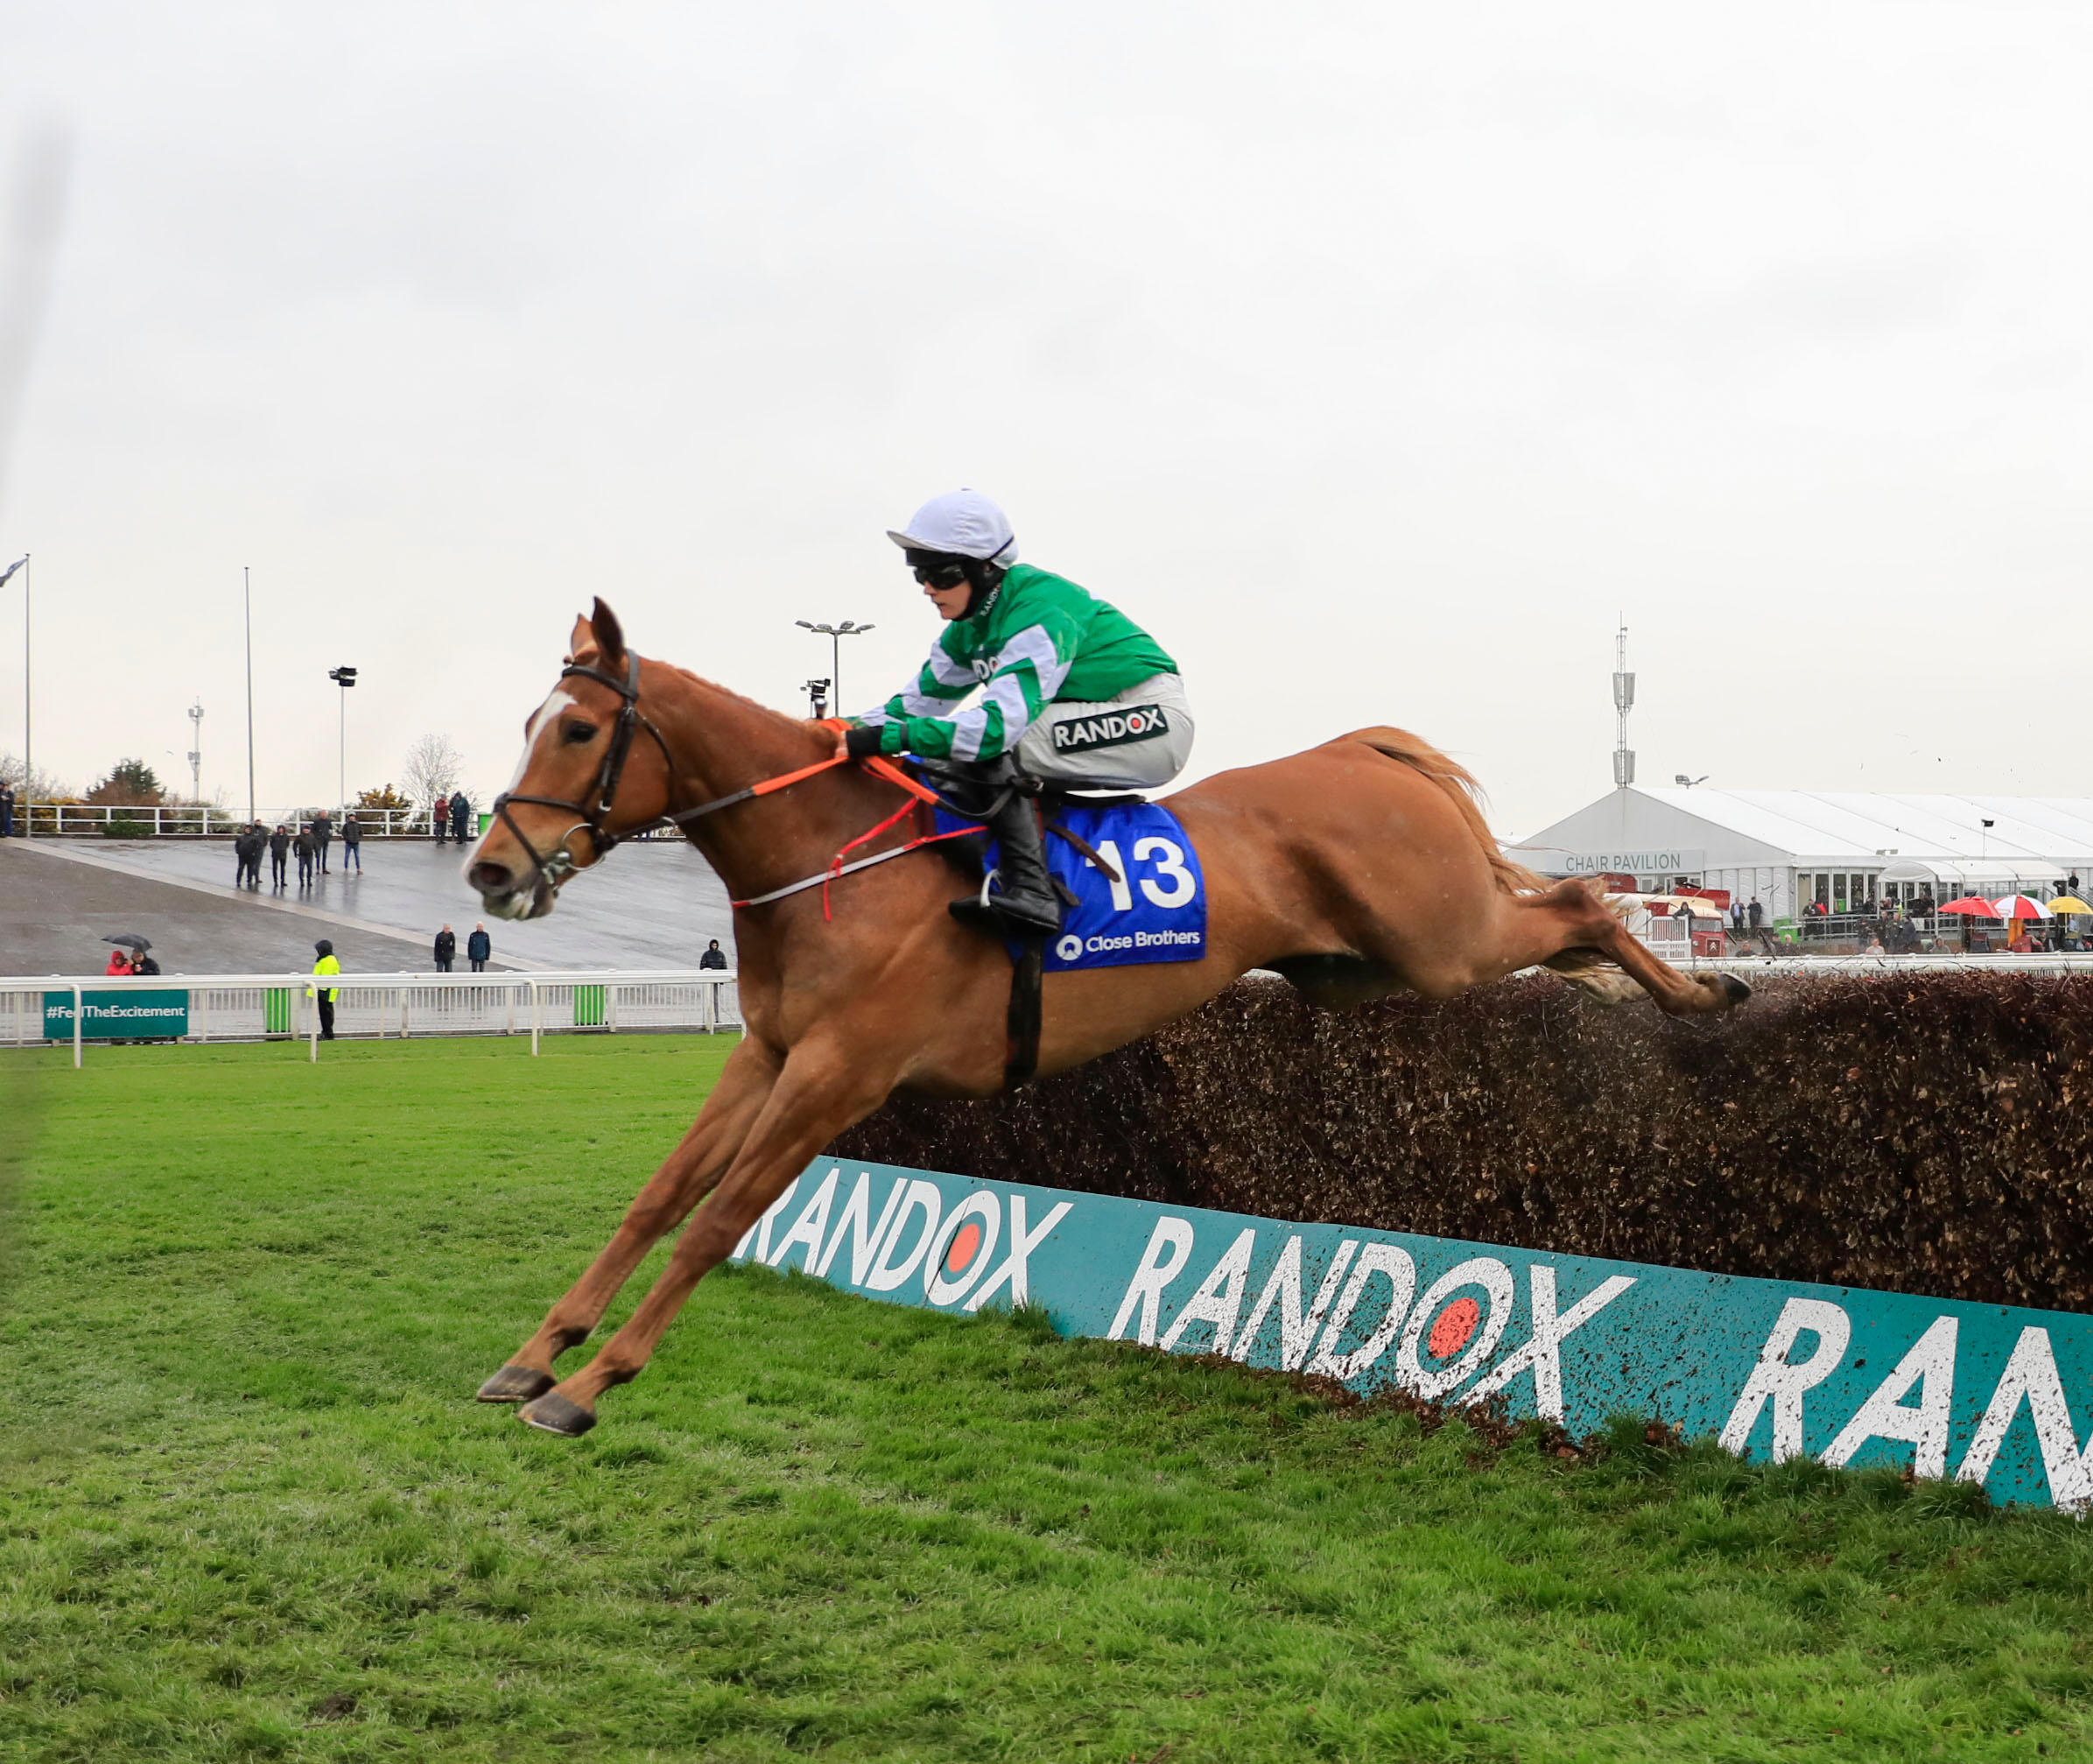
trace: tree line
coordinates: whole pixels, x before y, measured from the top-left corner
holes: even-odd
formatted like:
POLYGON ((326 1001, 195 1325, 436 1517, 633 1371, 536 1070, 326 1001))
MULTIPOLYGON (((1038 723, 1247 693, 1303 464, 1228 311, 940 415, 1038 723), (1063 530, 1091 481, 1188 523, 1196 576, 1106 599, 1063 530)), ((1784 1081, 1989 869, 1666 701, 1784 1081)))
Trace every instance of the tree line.
MULTIPOLYGON (((120 758, 83 791, 77 791, 40 767, 31 772, 13 753, 0 751, 0 781, 12 787, 20 799, 48 803, 116 807, 224 806, 223 787, 200 804, 160 781, 154 768, 135 755, 120 758)), ((463 784, 464 755, 447 734, 426 734, 412 743, 405 754, 397 787, 392 780, 353 792, 351 806, 361 812, 408 812, 446 798, 463 784)))

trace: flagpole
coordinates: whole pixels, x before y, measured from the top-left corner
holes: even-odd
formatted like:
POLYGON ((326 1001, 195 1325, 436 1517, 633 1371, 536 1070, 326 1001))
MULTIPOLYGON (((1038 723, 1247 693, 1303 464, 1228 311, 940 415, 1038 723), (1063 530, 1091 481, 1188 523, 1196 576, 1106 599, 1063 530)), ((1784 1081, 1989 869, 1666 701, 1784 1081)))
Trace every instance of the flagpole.
POLYGON ((25 553, 24 559, 25 630, 24 635, 25 672, 25 776, 23 794, 25 798, 25 838, 33 838, 33 777, 32 679, 31 593, 32 579, 31 554, 25 553))
POLYGON ((254 770, 254 736, 252 680, 251 602, 249 572, 248 566, 243 566, 243 619, 246 645, 246 696, 249 805, 249 825, 252 825, 256 818, 254 770))

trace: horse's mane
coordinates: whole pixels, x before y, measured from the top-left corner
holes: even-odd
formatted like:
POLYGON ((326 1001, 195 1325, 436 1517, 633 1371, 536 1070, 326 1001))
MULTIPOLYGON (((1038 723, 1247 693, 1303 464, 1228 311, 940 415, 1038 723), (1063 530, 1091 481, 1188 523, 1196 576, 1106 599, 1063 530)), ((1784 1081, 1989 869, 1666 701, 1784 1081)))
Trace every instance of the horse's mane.
POLYGON ((697 688, 757 713, 776 724, 781 731, 790 729, 809 737, 820 734, 812 723, 763 704, 693 671, 651 655, 643 658, 651 664, 668 671, 697 688))

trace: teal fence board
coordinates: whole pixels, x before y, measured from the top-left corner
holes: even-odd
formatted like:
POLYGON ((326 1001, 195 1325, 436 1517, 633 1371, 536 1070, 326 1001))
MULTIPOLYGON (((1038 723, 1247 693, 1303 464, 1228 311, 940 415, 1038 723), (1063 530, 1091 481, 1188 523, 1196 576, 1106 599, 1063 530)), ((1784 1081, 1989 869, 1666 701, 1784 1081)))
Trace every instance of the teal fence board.
MULTIPOLYGON (((100 1039, 185 1037, 188 1032, 189 993, 185 987, 160 990, 86 990, 82 995, 84 1015, 80 1032, 81 1039, 100 1039)), ((48 1039, 71 1041, 74 1037, 74 994, 68 990, 46 990, 44 995, 45 1035, 48 1039)))
POLYGON ((1499 1396, 1514 1416, 1546 1416, 1581 1436, 1621 1411, 1657 1417, 1758 1460, 1805 1455, 1842 1466, 1884 1465, 1981 1482, 1996 1500, 2086 1509, 2093 1492, 2093 1318, 1721 1275, 1326 1225, 1302 1224, 823 1157, 808 1167, 735 1248, 734 1259, 804 1272, 867 1297, 960 1313, 1027 1302, 1043 1307, 1061 1334, 1134 1339, 1182 1353, 1218 1353, 1249 1365, 1326 1374, 1366 1394, 1392 1385, 1450 1404, 1499 1396))

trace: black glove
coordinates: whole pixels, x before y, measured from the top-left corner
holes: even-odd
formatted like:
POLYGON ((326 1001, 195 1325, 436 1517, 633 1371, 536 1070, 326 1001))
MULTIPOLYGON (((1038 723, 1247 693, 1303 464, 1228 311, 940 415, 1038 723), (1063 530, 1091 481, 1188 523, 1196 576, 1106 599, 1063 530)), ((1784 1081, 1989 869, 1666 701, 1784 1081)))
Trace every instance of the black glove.
POLYGON ((851 759, 857 761, 882 752, 883 725, 862 725, 851 727, 845 738, 846 750, 851 759))

